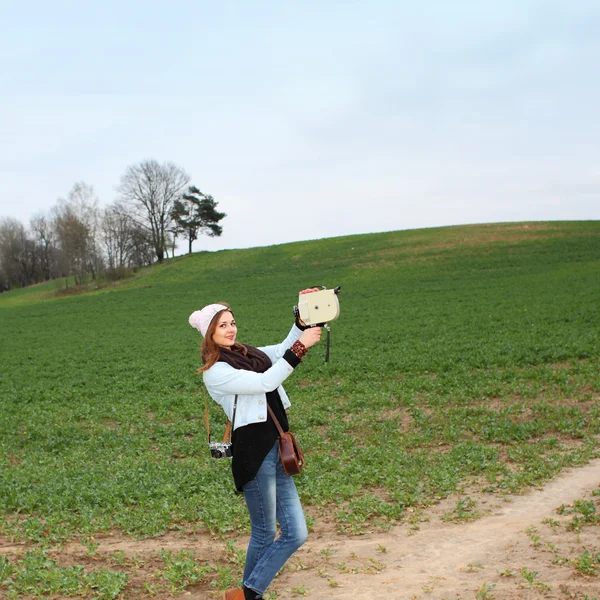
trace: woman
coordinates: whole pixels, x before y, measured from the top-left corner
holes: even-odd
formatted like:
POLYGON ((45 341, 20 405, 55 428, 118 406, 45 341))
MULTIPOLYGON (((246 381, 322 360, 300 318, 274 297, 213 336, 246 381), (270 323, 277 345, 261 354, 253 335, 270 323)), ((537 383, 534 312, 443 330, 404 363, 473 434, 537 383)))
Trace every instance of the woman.
MULTIPOLYGON (((277 428, 267 410, 268 404, 285 432, 289 430, 286 410, 291 404, 281 384, 301 361, 308 349, 320 340, 321 328, 306 328, 298 319, 285 339, 281 344, 257 348, 237 342, 237 329, 233 313, 227 304, 211 304, 192 314, 188 320, 204 337, 202 346, 203 378, 209 394, 222 408, 233 424, 232 445, 233 452, 232 469, 236 489, 244 494, 250 517, 251 535, 246 557, 243 579, 243 589, 232 589, 224 593, 223 600, 256 600, 261 598, 279 570, 307 538, 307 527, 293 478, 286 476, 279 457, 277 428), (280 524, 281 534, 276 540, 276 521, 280 524)), ((300 293, 309 293, 317 289, 307 289, 300 293)))

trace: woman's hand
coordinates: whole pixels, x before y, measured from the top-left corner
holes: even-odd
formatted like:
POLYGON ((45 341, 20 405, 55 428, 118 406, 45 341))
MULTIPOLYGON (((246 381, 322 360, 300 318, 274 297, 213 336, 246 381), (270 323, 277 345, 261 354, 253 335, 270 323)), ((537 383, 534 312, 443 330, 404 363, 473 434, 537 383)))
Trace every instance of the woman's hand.
POLYGON ((319 342, 321 337, 321 327, 312 327, 304 330, 299 340, 307 349, 313 346, 319 342))

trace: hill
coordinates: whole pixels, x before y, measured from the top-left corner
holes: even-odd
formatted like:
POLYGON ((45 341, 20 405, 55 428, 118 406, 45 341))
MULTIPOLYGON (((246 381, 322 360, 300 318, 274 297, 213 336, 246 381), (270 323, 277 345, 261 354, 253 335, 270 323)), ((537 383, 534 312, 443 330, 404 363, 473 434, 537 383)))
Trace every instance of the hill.
MULTIPOLYGON (((240 339, 256 345, 278 342, 287 332, 298 290, 311 285, 341 286, 341 318, 332 324, 332 362, 324 364, 324 347, 314 348, 285 386, 292 400, 291 423, 307 453, 308 469, 296 482, 314 523, 331 520, 339 532, 356 533, 387 528, 406 519, 407 511, 437 503, 468 483, 496 495, 520 492, 549 480, 568 466, 581 465, 598 455, 600 370, 600 221, 481 225, 373 234, 180 257, 144 270, 118 286, 69 297, 57 297, 51 286, 0 294, 0 399, 0 489, 1 535, 38 549, 111 531, 144 536, 159 535, 172 528, 230 535, 248 530, 244 507, 232 488, 229 464, 209 459, 204 435, 198 335, 187 323, 188 314, 208 303, 225 299, 234 307, 240 339)), ((224 417, 211 402, 212 429, 222 430, 224 417)))

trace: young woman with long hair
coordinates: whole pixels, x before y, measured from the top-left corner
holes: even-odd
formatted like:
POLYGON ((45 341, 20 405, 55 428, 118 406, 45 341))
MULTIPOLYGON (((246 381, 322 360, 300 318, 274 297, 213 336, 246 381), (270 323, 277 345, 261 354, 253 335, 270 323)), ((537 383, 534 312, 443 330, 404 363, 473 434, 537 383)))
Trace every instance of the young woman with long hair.
MULTIPOLYGON (((320 327, 307 328, 297 319, 285 340, 279 344, 258 348, 237 342, 237 328, 233 312, 226 303, 208 305, 191 315, 188 322, 204 336, 201 352, 203 363, 201 370, 208 393, 222 408, 233 425, 232 444, 232 472, 236 489, 244 495, 250 518, 251 535, 246 557, 242 588, 228 590, 223 595, 224 600, 260 600, 277 573, 292 555, 307 539, 307 529, 305 519, 293 478, 286 475, 281 464, 278 448, 278 432, 266 406, 271 408, 284 431, 289 430, 286 410, 291 404, 281 384, 301 362, 308 349, 320 341, 321 333, 320 327), (278 522, 281 530, 280 536, 276 538, 278 522)), ((318 290, 311 288, 300 293, 306 293, 318 290)))

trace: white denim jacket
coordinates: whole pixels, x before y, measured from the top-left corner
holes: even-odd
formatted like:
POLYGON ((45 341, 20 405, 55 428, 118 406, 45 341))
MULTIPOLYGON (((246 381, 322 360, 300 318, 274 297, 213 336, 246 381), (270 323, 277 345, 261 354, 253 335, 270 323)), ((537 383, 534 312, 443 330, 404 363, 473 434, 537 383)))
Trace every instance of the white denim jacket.
POLYGON ((303 331, 294 325, 283 342, 279 344, 259 348, 271 359, 272 365, 266 372, 260 373, 235 368, 224 362, 217 362, 209 369, 203 373, 203 379, 209 395, 222 407, 228 418, 232 421, 234 400, 236 393, 238 398, 235 420, 235 429, 253 423, 266 421, 267 415, 267 406, 266 393, 277 389, 285 409, 290 406, 290 401, 281 384, 295 370, 283 357, 285 351, 291 347, 293 343, 301 337, 303 331))

